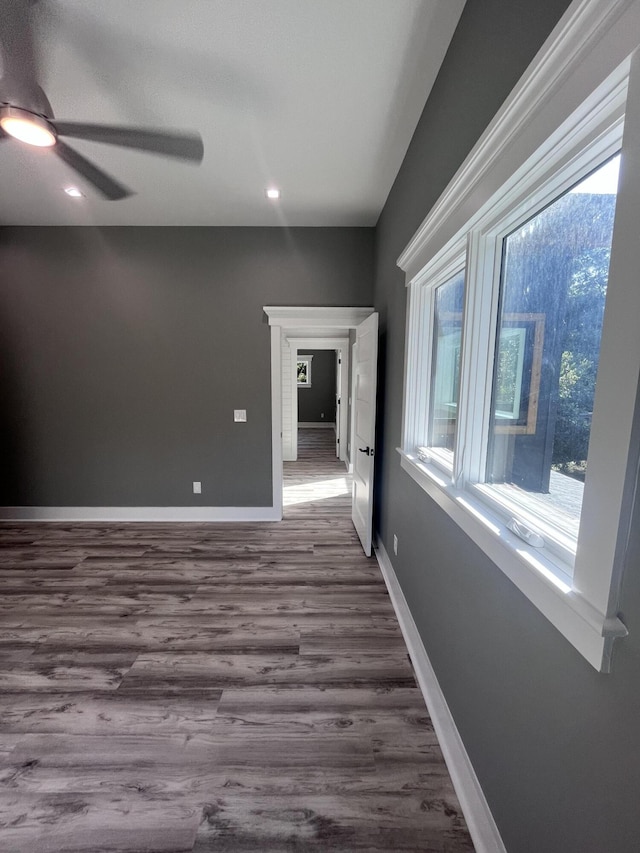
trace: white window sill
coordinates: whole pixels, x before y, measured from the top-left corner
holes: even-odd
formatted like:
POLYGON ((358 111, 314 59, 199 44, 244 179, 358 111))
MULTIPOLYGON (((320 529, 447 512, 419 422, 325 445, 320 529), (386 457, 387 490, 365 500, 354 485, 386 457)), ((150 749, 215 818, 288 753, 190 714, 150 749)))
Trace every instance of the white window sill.
POLYGON ((555 509, 555 517, 550 507, 529 494, 507 484, 490 485, 486 484, 478 484, 468 488, 473 498, 485 505, 488 512, 493 513, 506 525, 509 520, 514 517, 542 535, 546 543, 543 550, 531 549, 531 557, 540 556, 548 560, 553 574, 557 575, 560 580, 571 588, 573 584, 573 572, 575 561, 578 525, 573 519, 567 519, 560 509, 555 509), (575 531, 575 537, 568 533, 569 523, 575 531))
POLYGON ((491 513, 487 506, 467 492, 456 489, 441 470, 434 466, 419 460, 417 456, 398 449, 403 470, 447 513, 472 540, 589 662, 599 671, 608 671, 613 638, 627 635, 627 629, 618 618, 608 619, 573 587, 569 568, 565 571, 511 532, 500 517, 491 513))

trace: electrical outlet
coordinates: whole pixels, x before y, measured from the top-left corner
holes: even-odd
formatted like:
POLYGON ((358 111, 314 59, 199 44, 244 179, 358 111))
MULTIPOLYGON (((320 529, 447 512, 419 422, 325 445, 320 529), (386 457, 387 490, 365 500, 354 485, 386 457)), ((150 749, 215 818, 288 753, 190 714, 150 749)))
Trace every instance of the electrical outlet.
POLYGON ((394 555, 396 555, 397 557, 398 549, 398 538, 396 534, 394 534, 393 537, 393 547, 394 555))
POLYGON ((320 415, 321 419, 324 419, 325 416, 324 413, 321 413, 320 415))
POLYGON ((197 481, 193 481, 193 493, 196 494, 201 494, 202 492, 202 486, 201 482, 197 481))

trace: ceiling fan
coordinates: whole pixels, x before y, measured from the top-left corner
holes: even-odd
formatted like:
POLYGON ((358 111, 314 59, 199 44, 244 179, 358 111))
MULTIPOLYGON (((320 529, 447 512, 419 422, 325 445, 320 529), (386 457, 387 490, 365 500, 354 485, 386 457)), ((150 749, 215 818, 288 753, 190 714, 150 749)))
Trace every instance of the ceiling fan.
POLYGON ((37 63, 30 17, 32 6, 37 4, 39 0, 0 0, 0 41, 2 49, 2 74, 0 78, 0 140, 14 138, 25 144, 48 148, 88 182, 107 200, 123 199, 134 193, 124 186, 61 139, 67 137, 82 139, 140 150, 198 163, 202 161, 204 150, 200 134, 57 120, 54 116, 53 110, 44 92, 37 82, 37 63))

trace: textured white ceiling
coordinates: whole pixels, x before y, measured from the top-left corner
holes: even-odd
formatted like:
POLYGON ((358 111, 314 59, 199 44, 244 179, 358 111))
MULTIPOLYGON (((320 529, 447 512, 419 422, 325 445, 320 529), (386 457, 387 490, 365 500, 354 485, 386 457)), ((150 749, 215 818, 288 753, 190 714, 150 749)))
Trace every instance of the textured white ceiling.
POLYGON ((199 130, 206 154, 200 166, 101 144, 69 140, 76 149, 137 193, 132 198, 113 202, 102 200, 49 151, 24 147, 10 139, 0 145, 0 224, 373 226, 395 177, 464 5, 464 0, 43 0, 33 8, 40 51, 40 80, 58 119, 199 130), (264 188, 270 183, 281 187, 283 198, 276 204, 265 199, 264 188), (74 202, 61 189, 74 183, 86 192, 86 198, 74 202))

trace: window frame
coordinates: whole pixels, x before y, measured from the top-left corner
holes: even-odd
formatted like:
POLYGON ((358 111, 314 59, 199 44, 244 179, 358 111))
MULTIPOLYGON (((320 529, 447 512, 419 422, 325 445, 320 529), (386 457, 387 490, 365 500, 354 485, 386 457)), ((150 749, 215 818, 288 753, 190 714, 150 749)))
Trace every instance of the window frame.
MULTIPOLYGON (((513 517, 519 517, 532 529, 542 535, 547 544, 544 551, 551 563, 557 563, 559 576, 570 579, 574 576, 577 544, 515 501, 497 494, 486 482, 486 468, 491 429, 491 403, 493 388, 493 369, 499 323, 499 302, 504 240, 515 230, 553 203, 582 178, 619 151, 622 144, 622 125, 620 119, 613 118, 611 127, 583 149, 580 138, 575 138, 576 151, 571 163, 556 164, 553 157, 549 158, 548 174, 540 186, 533 185, 533 192, 517 205, 511 206, 507 200, 494 206, 491 220, 479 233, 470 250, 469 268, 476 271, 478 296, 485 304, 478 310, 479 323, 470 315, 465 316, 465 324, 474 325, 477 333, 471 346, 467 350, 465 382, 474 382, 482 392, 482 406, 466 407, 461 442, 473 448, 465 470, 460 473, 460 480, 475 499, 487 504, 494 513, 506 523, 513 517), (466 439, 475 433, 470 444, 466 439)), ((522 189, 525 194, 528 182, 524 181, 522 189)))
MULTIPOLYGON (((503 238, 623 147, 623 161, 630 145, 622 139, 625 107, 636 134, 640 129, 640 115, 630 116, 632 98, 627 99, 627 87, 640 91, 640 60, 630 61, 637 44, 628 27, 639 27, 640 2, 620 0, 605 10, 594 1, 575 1, 538 57, 399 259, 408 287, 401 467, 442 507, 598 671, 609 671, 613 640, 628 633, 617 613, 617 600, 638 458, 638 441, 632 441, 635 394, 640 366, 640 348, 629 343, 627 378, 636 377, 636 385, 615 389, 615 382, 597 383, 588 469, 577 550, 561 538, 543 549, 529 544, 515 534, 509 520, 513 507, 483 487, 488 443, 503 238), (430 452, 420 459, 415 444, 416 418, 429 413, 428 383, 418 384, 425 374, 425 358, 433 349, 433 322, 424 338, 424 304, 461 254, 466 246, 461 391, 453 466, 449 469, 430 452), (628 395, 619 432, 624 439, 611 471, 607 471, 609 450, 604 446, 604 413, 618 393, 628 395), (613 489, 616 498, 603 512, 597 495, 599 488, 613 489), (556 65, 563 51, 572 58, 559 73, 556 65), (545 73, 551 76, 556 92, 545 79, 545 73), (527 104, 537 86, 540 95, 527 104), (601 62, 606 50, 611 66, 601 62), (502 140, 496 151, 496 133, 502 140)), ((620 360, 620 341, 616 349, 615 326, 640 300, 631 292, 624 260, 617 264, 619 217, 624 218, 619 193, 598 377, 615 374, 615 359, 620 360)), ((632 184, 633 165, 629 163, 625 180, 632 184)), ((621 187, 629 200, 633 192, 621 187)))
POLYGON ((460 375, 456 376, 456 349, 461 351, 457 358, 461 361, 462 332, 463 310, 453 316, 459 321, 459 332, 456 336, 458 346, 453 350, 449 350, 443 363, 447 350, 440 347, 441 338, 438 333, 438 299, 441 289, 455 283, 458 278, 462 276, 462 295, 464 303, 465 267, 461 258, 462 265, 453 275, 429 288, 430 313, 429 324, 429 336, 431 341, 429 375, 429 386, 426 390, 428 408, 427 417, 423 432, 425 439, 422 450, 447 471, 453 471, 455 443, 459 403, 459 383, 460 375), (433 438, 436 427, 437 389, 442 389, 444 368, 444 379, 451 383, 448 406, 455 408, 455 419, 453 431, 453 439, 454 447, 450 449, 434 443, 433 438))
POLYGON ((423 461, 428 461, 446 475, 452 473, 455 465, 455 454, 437 447, 429 446, 428 439, 430 430, 431 404, 429 391, 431 387, 434 350, 435 303, 437 289, 461 272, 465 272, 465 243, 459 241, 447 249, 427 275, 417 277, 415 289, 411 290, 407 310, 412 320, 412 336, 407 335, 407 347, 413 340, 421 341, 410 358, 407 350, 405 361, 405 403, 403 407, 403 433, 405 444, 415 449, 423 461))

